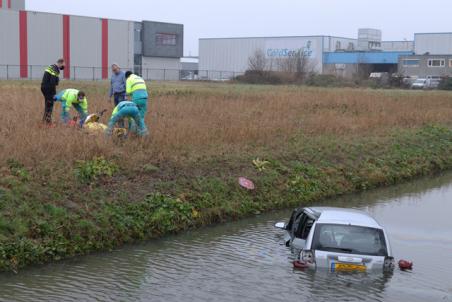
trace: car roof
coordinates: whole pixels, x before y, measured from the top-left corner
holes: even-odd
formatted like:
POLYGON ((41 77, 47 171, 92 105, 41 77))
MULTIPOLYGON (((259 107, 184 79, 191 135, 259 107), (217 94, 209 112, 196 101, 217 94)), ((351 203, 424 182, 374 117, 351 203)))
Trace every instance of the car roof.
POLYGON ((354 209, 346 208, 324 207, 310 207, 304 209, 306 210, 316 217, 317 222, 321 223, 342 224, 363 226, 377 228, 381 229, 382 228, 377 221, 366 212, 354 209))

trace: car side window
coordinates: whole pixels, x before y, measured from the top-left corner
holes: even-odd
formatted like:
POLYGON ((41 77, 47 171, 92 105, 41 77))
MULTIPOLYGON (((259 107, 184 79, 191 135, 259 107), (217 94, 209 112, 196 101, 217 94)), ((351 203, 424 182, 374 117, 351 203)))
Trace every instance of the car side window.
POLYGON ((308 219, 308 217, 306 213, 303 213, 296 222, 294 228, 294 236, 297 238, 301 238, 302 236, 303 229, 308 219))
POLYGON ((299 238, 306 240, 309 235, 310 232, 315 221, 314 219, 308 217, 305 224, 304 225, 301 233, 301 237, 299 238))
POLYGON ((291 232, 294 230, 292 229, 295 221, 298 216, 297 217, 298 209, 295 209, 292 213, 289 221, 286 227, 286 231, 287 230, 291 232))

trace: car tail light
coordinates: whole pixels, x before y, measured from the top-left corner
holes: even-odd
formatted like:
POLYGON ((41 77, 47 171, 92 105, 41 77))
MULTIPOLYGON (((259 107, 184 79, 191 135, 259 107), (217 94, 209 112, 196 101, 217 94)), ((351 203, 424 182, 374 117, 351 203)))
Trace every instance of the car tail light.
POLYGON ((383 266, 384 270, 393 270, 395 267, 395 261, 394 257, 392 257, 386 256, 384 261, 384 265, 383 266))
POLYGON ((315 261, 314 256, 314 252, 311 250, 302 250, 300 254, 300 260, 307 263, 314 263, 315 261))

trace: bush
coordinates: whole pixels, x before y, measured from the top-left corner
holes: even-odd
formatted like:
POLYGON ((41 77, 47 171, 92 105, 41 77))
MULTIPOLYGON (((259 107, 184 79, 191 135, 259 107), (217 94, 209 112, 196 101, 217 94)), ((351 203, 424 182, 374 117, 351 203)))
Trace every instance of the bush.
POLYGON ((244 75, 239 76, 235 78, 235 80, 242 83, 251 84, 269 84, 273 85, 286 84, 302 84, 303 82, 302 78, 300 78, 299 74, 295 73, 274 71, 261 71, 247 70, 244 75))
POLYGON ((21 180, 24 181, 28 181, 30 178, 29 172, 28 171, 23 164, 18 161, 14 159, 8 159, 7 162, 7 164, 12 175, 16 176, 17 177, 21 180))
POLYGON ((100 177, 105 176, 110 177, 119 170, 118 166, 102 157, 95 157, 94 159, 86 161, 78 161, 76 169, 76 175, 79 180, 84 183, 90 183, 95 180, 96 180, 100 177))
POLYGON ((452 90, 452 78, 447 77, 442 79, 438 86, 438 89, 443 90, 452 90))
POLYGON ((244 73, 246 74, 236 77, 236 81, 249 84, 282 84, 283 82, 282 78, 276 72, 268 71, 259 71, 249 70, 244 73))
POLYGON ((324 74, 325 75, 315 74, 310 74, 306 80, 304 84, 305 84, 309 86, 322 87, 353 87, 357 85, 352 82, 344 78, 338 77, 334 75, 324 74))
POLYGON ((271 71, 261 71, 247 70, 244 75, 239 76, 235 78, 235 80, 242 83, 253 84, 271 84, 275 85, 282 84, 296 84, 300 85, 303 84, 308 86, 323 87, 352 87, 357 86, 353 83, 343 78, 338 77, 334 75, 321 75, 313 73, 308 74, 306 77, 301 77, 296 73, 283 72, 271 71))

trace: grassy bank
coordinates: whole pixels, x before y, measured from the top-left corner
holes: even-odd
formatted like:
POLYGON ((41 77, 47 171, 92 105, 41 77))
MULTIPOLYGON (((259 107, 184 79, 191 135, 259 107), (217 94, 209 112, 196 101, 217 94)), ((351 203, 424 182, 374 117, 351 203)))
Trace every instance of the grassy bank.
MULTIPOLYGON (((59 127, 48 129, 38 127, 43 103, 33 82, 2 82, 0 88, 7 95, 0 103, 8 114, 0 131, 0 270, 15 270, 30 264, 47 262, 99 250, 108 250, 129 242, 133 242, 208 224, 248 216, 273 209, 312 203, 326 197, 392 184, 452 167, 452 132, 449 127, 449 118, 452 114, 452 98, 444 92, 417 93, 398 91, 385 91, 207 84, 152 84, 152 108, 148 120, 152 135, 147 139, 116 142, 102 136, 93 136, 74 129, 59 127), (255 181, 256 191, 246 191, 238 185, 237 180, 242 175, 255 181), (262 160, 261 164, 252 163, 257 158, 262 160)), ((65 83, 66 86, 80 87, 87 91, 92 111, 112 107, 105 101, 106 85, 101 83, 65 83)))

